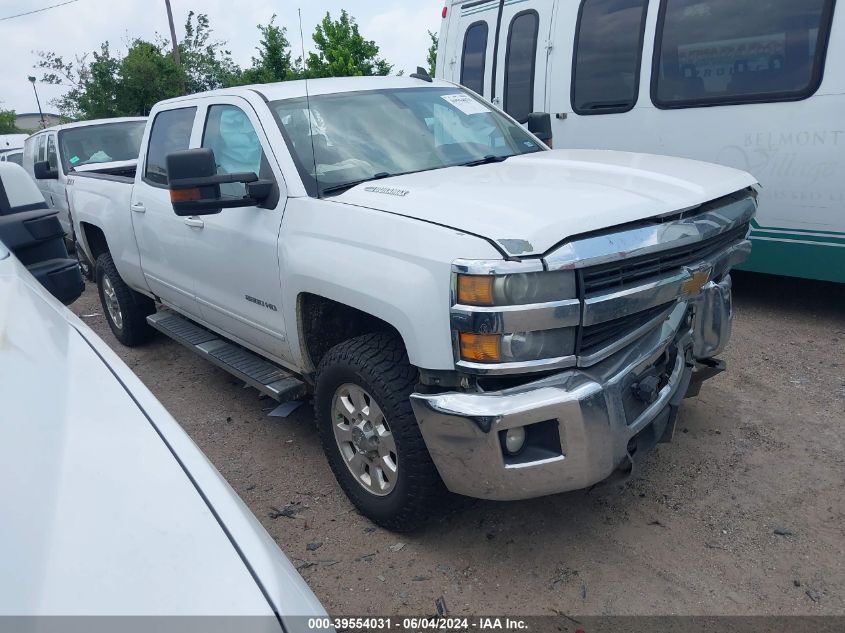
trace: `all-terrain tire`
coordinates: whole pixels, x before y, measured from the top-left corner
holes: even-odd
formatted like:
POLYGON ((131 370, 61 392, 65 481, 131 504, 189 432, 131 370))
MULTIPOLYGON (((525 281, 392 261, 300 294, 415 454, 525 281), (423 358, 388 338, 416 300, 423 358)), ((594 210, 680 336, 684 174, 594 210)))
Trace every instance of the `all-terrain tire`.
POLYGON ((155 304, 153 300, 129 288, 120 276, 109 253, 104 253, 98 257, 95 267, 95 275, 100 299, 106 319, 115 337, 126 346, 133 347, 141 345, 151 340, 155 331, 146 321, 146 317, 155 312, 155 304), (115 313, 115 308, 120 311, 115 313))
POLYGON ((418 528, 439 509, 446 511, 452 495, 446 489, 430 457, 411 407, 410 396, 418 379, 418 371, 410 364, 402 341, 391 333, 367 334, 341 343, 331 349, 321 361, 316 375, 314 404, 320 438, 330 466, 341 487, 358 510, 377 524, 394 531, 405 532, 418 528), (378 496, 367 490, 350 471, 335 437, 333 403, 336 391, 345 384, 357 385, 373 397, 383 412, 396 446, 398 468, 393 489, 385 496, 378 496))

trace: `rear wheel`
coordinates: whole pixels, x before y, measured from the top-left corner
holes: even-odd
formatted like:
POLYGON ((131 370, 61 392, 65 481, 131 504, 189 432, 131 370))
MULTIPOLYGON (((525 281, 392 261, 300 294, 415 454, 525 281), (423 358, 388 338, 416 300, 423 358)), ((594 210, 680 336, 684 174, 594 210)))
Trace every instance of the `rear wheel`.
POLYGON ((419 527, 450 496, 432 463, 411 408, 410 396, 417 381, 417 370, 409 364, 402 341, 390 334, 372 334, 351 339, 332 348, 320 363, 315 384, 315 409, 322 444, 330 465, 343 490, 362 514, 386 528, 398 531, 408 531, 419 527))
POLYGON ((115 337, 123 344, 132 347, 148 342, 153 337, 155 330, 146 323, 146 317, 155 312, 155 304, 153 300, 129 288, 121 278, 109 253, 104 253, 98 257, 95 269, 95 274, 100 300, 108 323, 115 337))

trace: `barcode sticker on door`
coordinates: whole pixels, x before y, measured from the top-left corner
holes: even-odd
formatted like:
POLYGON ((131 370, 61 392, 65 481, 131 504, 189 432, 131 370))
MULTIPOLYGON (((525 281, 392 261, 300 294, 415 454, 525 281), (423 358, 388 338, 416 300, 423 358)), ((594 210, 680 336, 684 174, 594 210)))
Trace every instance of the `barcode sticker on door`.
POLYGON ((491 111, 485 105, 468 95, 457 93, 451 94, 441 95, 441 98, 465 114, 470 115, 487 113, 491 111))

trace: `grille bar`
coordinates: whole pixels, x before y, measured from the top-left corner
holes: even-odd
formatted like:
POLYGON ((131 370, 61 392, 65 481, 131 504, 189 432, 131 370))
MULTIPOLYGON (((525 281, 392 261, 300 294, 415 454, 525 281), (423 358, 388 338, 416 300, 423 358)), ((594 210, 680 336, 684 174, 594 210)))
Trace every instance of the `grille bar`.
POLYGON ((610 344, 623 338, 670 309, 674 302, 669 302, 662 305, 614 320, 582 328, 580 344, 578 356, 588 356, 600 351, 610 344))
POLYGON ((748 233, 749 227, 747 223, 705 241, 664 251, 651 255, 636 257, 618 262, 587 268, 581 271, 582 288, 585 296, 618 290, 633 283, 644 281, 650 278, 676 272, 683 266, 693 264, 724 249, 733 243, 743 240, 748 233))

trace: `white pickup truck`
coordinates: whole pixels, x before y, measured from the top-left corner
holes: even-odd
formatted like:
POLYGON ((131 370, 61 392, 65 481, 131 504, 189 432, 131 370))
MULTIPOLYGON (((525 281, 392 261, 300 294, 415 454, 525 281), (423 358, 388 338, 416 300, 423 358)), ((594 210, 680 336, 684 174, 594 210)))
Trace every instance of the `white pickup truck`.
MULTIPOLYGON (((670 438, 681 399, 723 367, 715 358, 728 342, 732 314, 730 268, 749 255, 748 229, 756 208, 755 180, 745 172, 688 160, 619 152, 554 150, 474 92, 418 74, 409 78, 348 78, 251 86, 188 96, 156 104, 149 117, 135 177, 78 173, 70 190, 73 217, 82 248, 95 263, 100 295, 113 333, 126 345, 139 345, 157 329, 280 401, 313 395, 322 445, 339 484, 362 513, 390 529, 408 530, 441 507, 449 492, 487 499, 521 499, 586 487, 627 469, 656 442, 670 438)), ((529 123, 542 136, 550 126, 547 115, 536 115, 529 123)))

